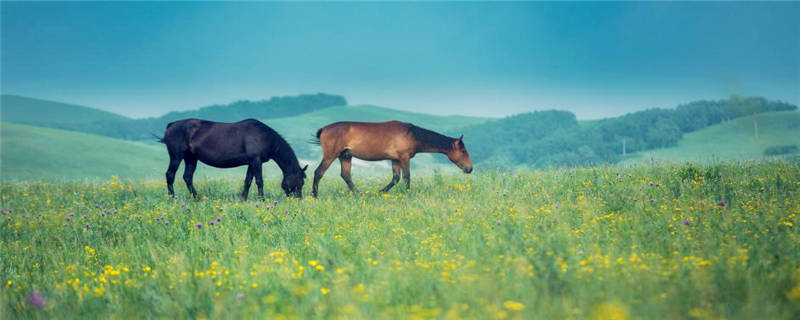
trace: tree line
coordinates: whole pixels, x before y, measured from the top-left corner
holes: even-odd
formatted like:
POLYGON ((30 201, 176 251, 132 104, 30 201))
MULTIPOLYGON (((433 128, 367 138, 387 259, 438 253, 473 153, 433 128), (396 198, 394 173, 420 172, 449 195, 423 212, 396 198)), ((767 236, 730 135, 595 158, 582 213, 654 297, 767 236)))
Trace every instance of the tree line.
POLYGON ((578 121, 572 112, 555 110, 540 111, 520 114, 456 130, 450 134, 463 133, 473 161, 499 169, 523 164, 535 167, 592 165, 602 163, 614 163, 620 160, 624 154, 676 145, 683 134, 733 119, 764 112, 796 110, 796 106, 781 101, 772 101, 759 97, 742 97, 734 96, 723 100, 702 100, 680 105, 673 109, 650 109, 631 113, 618 117, 589 121, 578 121))

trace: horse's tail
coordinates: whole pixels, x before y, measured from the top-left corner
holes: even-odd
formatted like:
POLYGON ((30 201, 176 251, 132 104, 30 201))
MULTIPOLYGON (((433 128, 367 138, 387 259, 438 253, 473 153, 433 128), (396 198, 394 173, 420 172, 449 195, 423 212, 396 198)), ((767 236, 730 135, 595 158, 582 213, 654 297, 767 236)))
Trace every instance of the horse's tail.
POLYGON ((154 133, 150 133, 157 142, 165 144, 166 142, 164 138, 154 133))
POLYGON ((321 145, 320 138, 323 128, 321 128, 316 132, 315 136, 312 136, 311 140, 308 141, 308 143, 316 145, 321 145))
POLYGON ((166 134, 166 132, 170 127, 178 121, 174 121, 167 124, 164 135, 163 137, 151 132, 151 135, 155 138, 157 142, 161 143, 166 144, 166 140, 165 140, 167 132, 166 134))

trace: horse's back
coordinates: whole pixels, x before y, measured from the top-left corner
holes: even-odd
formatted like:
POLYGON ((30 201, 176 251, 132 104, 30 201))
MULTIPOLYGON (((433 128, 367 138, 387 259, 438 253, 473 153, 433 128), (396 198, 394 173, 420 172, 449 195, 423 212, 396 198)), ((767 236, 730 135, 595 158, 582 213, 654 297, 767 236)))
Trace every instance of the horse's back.
POLYGON ((333 123, 320 129, 319 139, 324 153, 330 153, 329 157, 335 155, 347 149, 355 157, 366 160, 395 159, 413 149, 414 144, 408 133, 411 125, 407 123, 398 121, 376 122, 363 122, 346 121, 333 123))
POLYGON ((199 119, 184 119, 168 124, 165 140, 171 153, 182 153, 189 154, 203 162, 209 165, 222 168, 233 167, 247 164, 250 159, 259 157, 267 159, 276 141, 281 139, 277 133, 265 124, 255 119, 247 119, 236 122, 217 122, 199 119))
POLYGON ((340 134, 344 134, 351 131, 367 131, 386 132, 407 131, 411 124, 395 120, 391 121, 381 122, 368 122, 346 121, 335 122, 321 128, 318 132, 318 137, 325 131, 337 132, 340 134))

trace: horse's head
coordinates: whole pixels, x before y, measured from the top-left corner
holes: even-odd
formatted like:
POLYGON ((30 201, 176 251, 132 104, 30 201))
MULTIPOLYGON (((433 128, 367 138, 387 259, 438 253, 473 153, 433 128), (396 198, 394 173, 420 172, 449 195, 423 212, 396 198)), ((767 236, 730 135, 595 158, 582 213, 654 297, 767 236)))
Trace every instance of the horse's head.
POLYGON ((473 165, 466 148, 463 142, 463 135, 458 138, 453 140, 451 148, 447 153, 448 158, 456 165, 463 170, 463 172, 468 174, 472 172, 473 168, 473 165))
POLYGON ((284 174, 281 186, 284 191, 288 197, 302 198, 302 189, 306 176, 305 172, 308 166, 307 164, 306 166, 297 171, 293 173, 288 173, 284 174))

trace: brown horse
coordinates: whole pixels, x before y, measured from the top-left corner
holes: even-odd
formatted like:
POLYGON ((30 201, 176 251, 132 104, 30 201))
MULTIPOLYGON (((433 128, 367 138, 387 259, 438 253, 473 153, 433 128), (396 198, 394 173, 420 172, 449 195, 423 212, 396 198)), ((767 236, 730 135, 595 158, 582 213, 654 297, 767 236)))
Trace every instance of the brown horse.
POLYGON ((382 191, 387 192, 399 181, 401 169, 406 183, 406 189, 410 188, 410 159, 418 153, 441 153, 447 155, 449 159, 466 173, 471 173, 473 168, 472 163, 461 137, 456 139, 407 123, 396 121, 379 123, 357 122, 337 122, 326 126, 318 130, 316 135, 319 144, 322 148, 323 158, 315 172, 312 195, 316 197, 318 193, 318 183, 331 163, 338 157, 341 165, 341 175, 352 192, 355 188, 351 178, 351 158, 355 157, 359 159, 371 161, 392 160, 393 179, 382 191))
POLYGON ((167 186, 169 195, 174 196, 173 185, 175 174, 182 159, 185 164, 183 178, 190 193, 196 198, 197 194, 193 184, 193 176, 198 160, 210 166, 221 168, 229 168, 248 165, 241 198, 246 201, 252 180, 255 178, 258 189, 258 197, 263 199, 262 163, 273 159, 283 172, 282 188, 288 197, 301 197, 307 165, 301 168, 294 152, 289 144, 274 130, 258 120, 249 119, 234 123, 225 123, 194 119, 185 119, 168 124, 163 138, 158 140, 166 145, 170 160, 166 175, 167 186))

